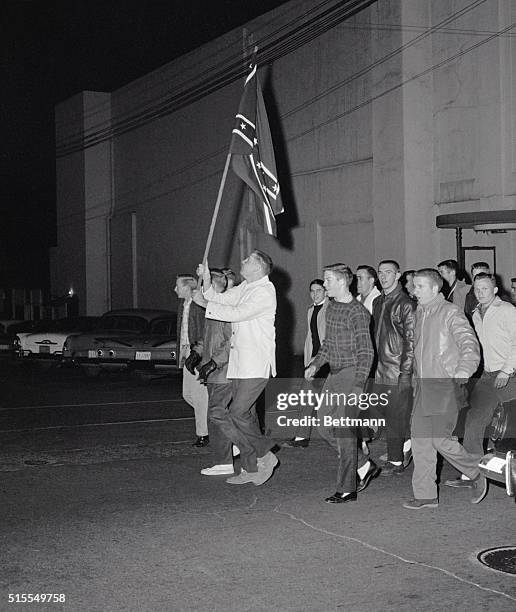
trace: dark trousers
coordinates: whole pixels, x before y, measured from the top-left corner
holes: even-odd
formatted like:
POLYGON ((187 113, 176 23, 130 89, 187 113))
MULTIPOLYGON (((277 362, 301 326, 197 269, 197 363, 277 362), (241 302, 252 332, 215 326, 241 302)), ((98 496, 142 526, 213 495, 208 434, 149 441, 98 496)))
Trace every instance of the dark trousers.
MULTIPOLYGON (((261 433, 256 412, 256 401, 267 385, 268 379, 255 378, 253 379, 230 379, 232 400, 227 410, 216 411, 211 420, 222 436, 238 447, 240 451, 241 466, 248 472, 257 472, 257 458, 263 456, 274 446, 274 442, 261 433)), ((229 464, 232 461, 224 461, 229 464)))
MULTIPOLYGON (((336 491, 343 493, 356 492, 357 467, 363 465, 369 460, 363 455, 362 450, 358 448, 356 428, 344 427, 338 427, 324 424, 324 417, 340 418, 345 417, 356 418, 356 407, 343 406, 341 402, 329 402, 323 402, 317 413, 319 424, 318 431, 321 436, 337 453, 338 459, 337 466, 336 491)), ((355 375, 354 368, 345 368, 337 373, 329 374, 324 384, 322 393, 349 394, 354 387, 355 375)))
POLYGON ((490 424, 496 406, 500 403, 516 399, 516 376, 510 378, 506 386, 498 390, 494 386, 495 379, 499 372, 484 372, 476 384, 474 389, 470 398, 470 407, 466 414, 463 445, 466 450, 476 456, 479 461, 484 453, 483 445, 486 427, 490 424))
POLYGON ((410 438, 410 420, 412 408, 412 388, 408 386, 404 388, 399 388, 397 384, 390 385, 377 383, 373 383, 373 392, 379 395, 385 393, 388 398, 388 403, 384 406, 379 405, 369 408, 369 413, 375 417, 385 418, 385 432, 387 443, 387 457, 389 461, 398 462, 402 462, 404 458, 403 451, 404 442, 410 438))
POLYGON ((215 464, 229 464, 233 462, 232 446, 232 442, 225 434, 220 424, 227 418, 228 406, 231 401, 232 393, 232 383, 228 381, 224 383, 207 383, 208 397, 208 428, 210 439, 210 446, 214 455, 214 460, 215 464))

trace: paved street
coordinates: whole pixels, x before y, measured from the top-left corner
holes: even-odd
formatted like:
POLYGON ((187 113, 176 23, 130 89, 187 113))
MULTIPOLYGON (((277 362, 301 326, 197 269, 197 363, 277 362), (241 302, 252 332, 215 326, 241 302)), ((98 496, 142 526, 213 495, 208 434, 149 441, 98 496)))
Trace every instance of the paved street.
MULTIPOLYGON (((24 368, 0 370, 0 489, 2 502, 0 580, 0 610, 146 611, 233 610, 321 611, 342 609, 356 611, 513 610, 516 606, 516 576, 488 570, 475 559, 482 549, 516 543, 515 504, 498 485, 492 485, 487 498, 477 506, 470 505, 469 492, 442 488, 439 509, 412 511, 402 509, 399 502, 410 497, 410 469, 400 477, 378 478, 352 504, 326 505, 322 499, 333 491, 335 456, 317 437, 307 449, 280 449, 280 467, 266 485, 230 487, 222 477, 201 477, 199 469, 211 463, 209 448, 193 450, 194 425, 191 411, 180 398, 178 377, 142 382, 126 377, 109 376, 92 382, 74 371, 35 372, 24 368), (66 603, 8 603, 9 594, 64 593, 66 603)), ((384 453, 385 445, 381 440, 371 446, 374 457, 384 453)), ((272 411, 265 422, 279 436, 272 411)), ((443 477, 450 477, 454 471, 445 463, 443 477)))

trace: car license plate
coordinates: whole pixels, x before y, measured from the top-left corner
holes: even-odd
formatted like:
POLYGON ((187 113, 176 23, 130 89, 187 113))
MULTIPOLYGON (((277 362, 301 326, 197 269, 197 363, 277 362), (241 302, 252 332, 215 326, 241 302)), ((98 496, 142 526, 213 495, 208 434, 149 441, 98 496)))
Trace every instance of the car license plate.
POLYGON ((97 358, 98 356, 97 351, 95 350, 88 350, 88 358, 97 358))
POLYGON ((39 346, 39 353, 50 353, 50 346, 46 345, 41 345, 43 346, 39 346))
POLYGON ((135 359, 138 360, 151 360, 151 352, 149 351, 136 351, 135 355, 135 359))

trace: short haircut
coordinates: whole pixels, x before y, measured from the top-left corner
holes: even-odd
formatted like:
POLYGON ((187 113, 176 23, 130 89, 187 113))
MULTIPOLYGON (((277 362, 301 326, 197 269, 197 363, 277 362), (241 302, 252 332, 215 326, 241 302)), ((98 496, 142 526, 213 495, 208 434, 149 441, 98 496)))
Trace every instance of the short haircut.
POLYGON ((188 274, 178 274, 176 278, 177 281, 181 281, 182 283, 183 284, 189 286, 192 290, 197 288, 197 279, 194 275, 188 274))
POLYGON ((348 286, 350 285, 353 280, 353 274, 351 269, 346 265, 342 263, 336 263, 330 265, 324 266, 323 270, 334 273, 338 278, 344 278, 348 286))
POLYGON ((479 272, 481 273, 476 274, 473 281, 474 282, 482 280, 490 280, 493 286, 496 287, 497 283, 495 275, 489 273, 483 272, 479 272))
POLYGON ((317 278, 315 279, 314 279, 309 283, 309 287, 311 290, 312 285, 319 285, 324 288, 324 283, 323 279, 317 278))
POLYGON ((377 279, 377 275, 376 271, 372 266, 366 265, 359 265, 356 271, 363 270, 367 271, 367 274, 368 272, 370 278, 373 278, 376 283, 377 279))
POLYGON ((476 262, 471 265, 471 271, 473 274, 473 270, 477 269, 478 268, 484 268, 490 270, 490 264, 484 261, 478 261, 480 262, 476 262))
POLYGON ((386 259, 379 262, 381 263, 378 264, 378 268, 383 264, 387 264, 391 265, 395 268, 396 272, 400 272, 400 266, 398 262, 394 260, 386 259))
POLYGON ((416 271, 414 276, 424 277, 430 280, 433 286, 437 286, 440 291, 443 285, 443 280, 441 276, 436 269, 428 268, 424 268, 416 271))
POLYGON ((273 262, 270 256, 264 252, 256 249, 251 252, 260 263, 263 271, 265 275, 269 275, 272 270, 273 266, 273 262))
POLYGON ((211 283, 221 290, 220 292, 226 291, 227 286, 227 277, 221 269, 215 268, 211 268, 210 271, 211 283))
POLYGON ((459 269, 457 260, 452 259, 446 259, 448 260, 444 260, 438 264, 437 268, 444 267, 453 271, 457 274, 459 269))

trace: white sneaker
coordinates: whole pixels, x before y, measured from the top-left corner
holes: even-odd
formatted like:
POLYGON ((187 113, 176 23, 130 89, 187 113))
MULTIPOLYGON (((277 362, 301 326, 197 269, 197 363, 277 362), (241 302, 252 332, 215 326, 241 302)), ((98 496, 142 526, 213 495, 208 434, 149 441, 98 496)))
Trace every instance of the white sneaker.
POLYGON ((233 464, 218 464, 211 467, 203 468, 200 473, 203 475, 213 476, 218 475, 222 475, 233 474, 234 472, 233 464))
POLYGON ((233 457, 236 457, 240 455, 240 451, 238 447, 237 446, 233 444, 232 447, 232 453, 233 457))

